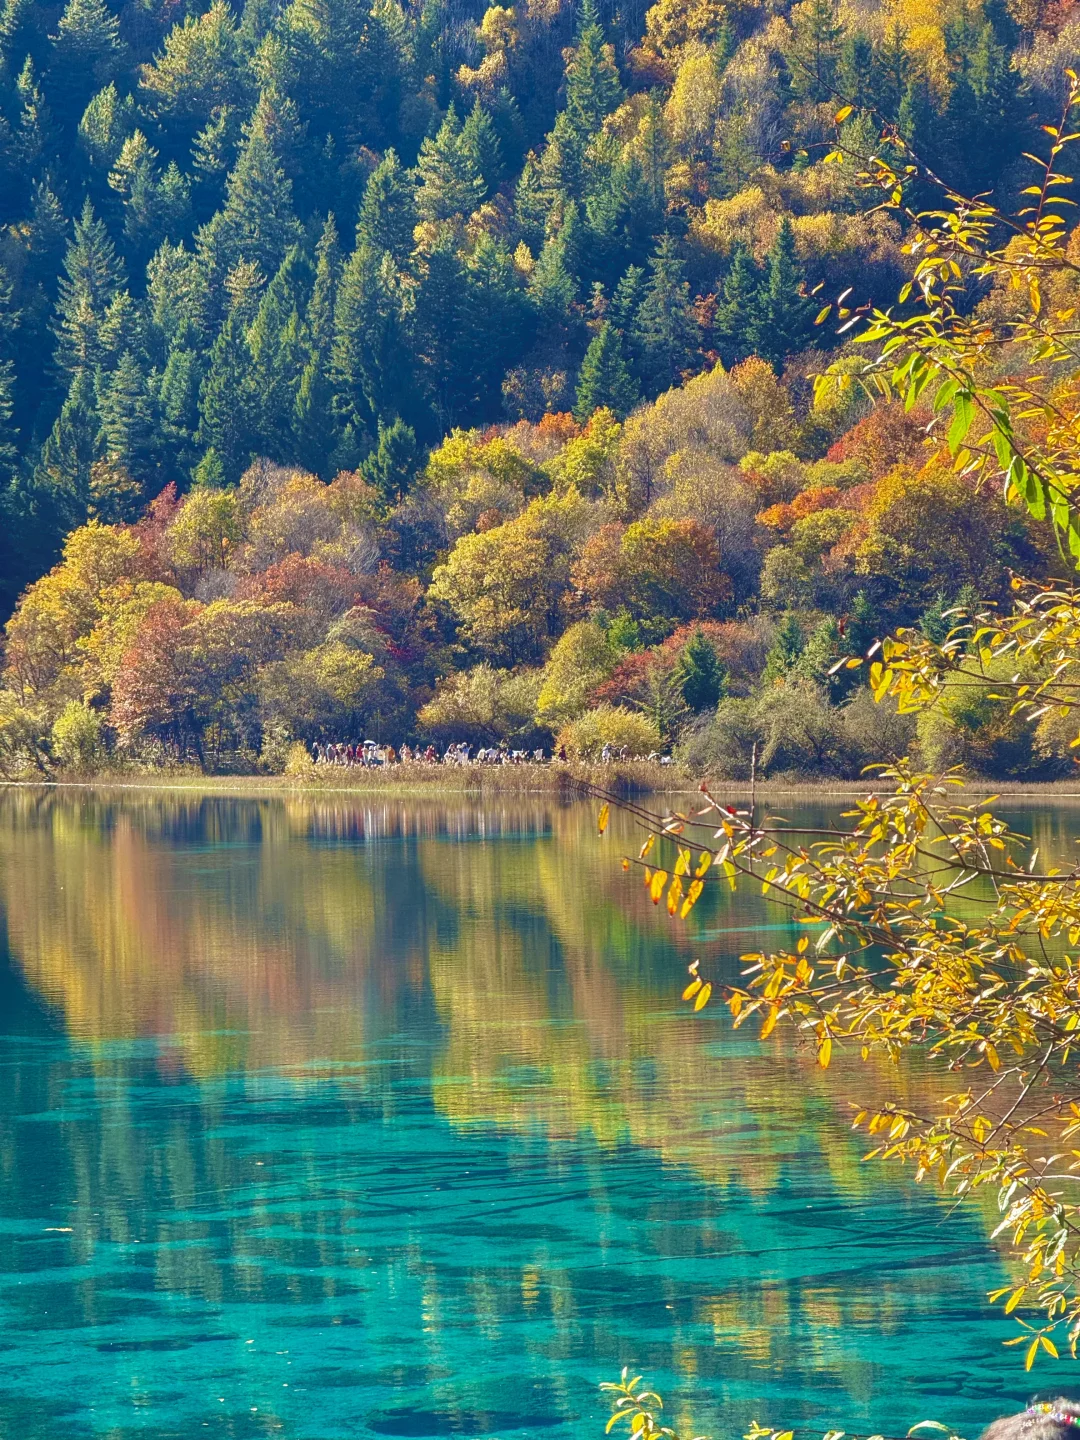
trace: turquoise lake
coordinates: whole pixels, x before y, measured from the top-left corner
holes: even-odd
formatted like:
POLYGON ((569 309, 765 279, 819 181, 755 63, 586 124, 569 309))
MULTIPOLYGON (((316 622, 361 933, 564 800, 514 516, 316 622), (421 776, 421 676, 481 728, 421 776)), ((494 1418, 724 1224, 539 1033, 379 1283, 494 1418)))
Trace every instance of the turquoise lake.
MULTIPOLYGON (((752 1421, 897 1435, 931 1417, 972 1434, 1067 1368, 1024 1375, 1011 1324, 984 1301, 1006 1275, 987 1208, 954 1214, 902 1172, 861 1163, 866 1143, 850 1132, 851 1101, 918 1091, 933 1077, 836 1059, 828 1074, 776 1036, 762 1045, 713 1006, 695 1016, 679 998, 692 958, 714 977, 737 974, 739 954, 787 930, 785 913, 750 894, 708 894, 685 924, 657 911, 617 862, 634 838, 619 816, 601 841, 591 808, 551 800, 196 799, 179 792, 0 791, 0 1438, 163 1440, 167 1437, 600 1437, 609 1410, 597 1386, 631 1364, 665 1394, 671 1422, 689 1435, 740 1436, 752 1421)), ((1080 813, 1042 816, 1051 847, 1080 835, 1080 813)))

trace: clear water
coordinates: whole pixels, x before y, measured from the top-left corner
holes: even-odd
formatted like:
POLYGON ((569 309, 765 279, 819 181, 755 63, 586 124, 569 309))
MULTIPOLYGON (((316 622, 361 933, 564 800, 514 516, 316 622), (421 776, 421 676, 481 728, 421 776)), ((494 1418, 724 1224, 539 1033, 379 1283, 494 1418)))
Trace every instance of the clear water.
POLYGON ((985 1308, 984 1295, 1004 1275, 984 1211, 953 1216, 901 1174, 862 1164, 848 1101, 932 1083, 914 1069, 899 1076, 839 1060, 825 1078, 809 1058, 732 1029, 714 1008, 694 1017, 677 1000, 691 957, 722 976, 762 930, 779 939, 787 920, 753 895, 714 897, 685 926, 656 911, 618 865, 619 823, 599 842, 591 809, 517 800, 487 804, 199 799, 148 793, 6 792, 0 803, 0 1437, 252 1437, 601 1435, 607 1409, 596 1387, 627 1363, 648 1373, 690 1434, 741 1435, 751 1419, 899 1433, 929 1415, 972 1431, 1027 1393, 1008 1322, 985 1308))

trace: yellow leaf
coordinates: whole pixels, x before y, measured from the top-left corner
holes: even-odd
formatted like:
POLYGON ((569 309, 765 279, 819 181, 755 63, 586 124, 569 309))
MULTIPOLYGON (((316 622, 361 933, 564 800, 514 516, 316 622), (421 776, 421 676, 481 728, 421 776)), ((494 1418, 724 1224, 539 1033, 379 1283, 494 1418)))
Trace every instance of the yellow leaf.
POLYGON ((821 1042, 818 1049, 817 1058, 818 1063, 821 1068, 828 1068, 831 1059, 832 1041, 830 1036, 826 1035, 821 1042))
POLYGON ((630 862, 628 858, 624 857, 622 860, 622 867, 624 871, 629 871, 630 867, 630 862))
POLYGON ((680 911, 680 918, 685 919, 701 894, 703 889, 703 881, 696 879, 691 882, 680 911))
POLYGON ((673 879, 667 897, 667 908, 669 915, 674 916, 677 907, 683 892, 682 880, 677 874, 673 879))
POLYGON ((779 1017, 779 1008, 775 1005, 770 1007, 769 1013, 765 1021, 762 1026, 760 1034, 762 1039, 768 1038, 775 1026, 779 1017))
POLYGON ((600 836, 604 833, 608 824, 610 811, 609 806, 606 802, 601 808, 598 815, 598 829, 600 836))
POLYGON ((695 874, 697 878, 704 878, 713 862, 713 854, 709 851, 704 851, 701 856, 695 874))
POLYGON ((641 847, 638 858, 644 860, 649 854, 655 844, 656 838, 655 834, 650 834, 641 847))
POLYGON ((837 111, 834 117, 834 122, 839 125, 850 116, 854 108, 852 104, 847 104, 837 111))
POLYGON ((1039 1336, 1041 1347, 1045 1350, 1054 1358, 1058 1358, 1058 1351, 1054 1343, 1045 1335, 1039 1336))
POLYGON ((703 983, 700 978, 695 978, 685 989, 682 995, 684 1001, 691 999, 701 988, 703 983))
POLYGON ((1028 1348, 1025 1355, 1025 1371, 1030 1371, 1032 1367, 1039 1348, 1039 1339, 1037 1336, 1031 1343, 1028 1348))
POLYGON ((658 904, 668 879, 668 873, 664 870, 657 870, 652 875, 650 887, 650 896, 654 904, 658 904))
POLYGON ((706 982, 698 994, 694 1004, 694 1010, 699 1011, 706 1005, 711 995, 712 988, 711 983, 706 982))

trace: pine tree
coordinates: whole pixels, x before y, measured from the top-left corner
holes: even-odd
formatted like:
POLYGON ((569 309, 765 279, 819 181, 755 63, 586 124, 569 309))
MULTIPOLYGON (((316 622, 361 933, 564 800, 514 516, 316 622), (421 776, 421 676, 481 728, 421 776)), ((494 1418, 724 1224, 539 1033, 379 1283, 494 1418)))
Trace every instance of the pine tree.
POLYGON ((250 410, 249 370, 250 353, 243 337, 243 327, 235 311, 229 317, 211 348, 207 372, 200 390, 200 424, 196 439, 201 446, 214 449, 220 459, 227 483, 233 483, 238 479, 250 461, 254 446, 250 410))
POLYGON ((28 56, 15 83, 19 104, 19 112, 13 139, 14 155, 26 180, 37 179, 47 167, 47 160, 55 152, 58 143, 51 112, 43 97, 32 60, 28 56))
POLYGON ((869 106, 875 103, 875 74, 873 46, 868 36, 863 31, 857 31, 845 37, 840 54, 837 72, 837 84, 840 94, 846 102, 858 106, 869 106))
POLYGON ((481 236, 466 261, 464 273, 465 289, 460 312, 460 325, 462 386, 468 415, 475 422, 497 413, 504 375, 526 348, 536 318, 522 285, 522 277, 505 245, 488 236, 481 236))
POLYGON ((193 482, 198 489, 223 489, 228 483, 224 464, 216 449, 211 445, 199 461, 194 471, 193 482))
POLYGON ((65 531, 82 523, 86 519, 92 464, 98 456, 97 439, 100 423, 96 408, 93 381, 86 369, 75 372, 62 408, 42 448, 40 459, 34 475, 34 487, 48 496, 50 508, 65 531))
POLYGON ((877 109, 889 119, 898 119, 900 106, 906 92, 911 73, 911 58, 907 50, 905 34, 900 24, 895 21, 887 26, 884 37, 874 52, 871 85, 871 89, 877 109))
POLYGON ((626 334, 632 329, 637 311, 644 294, 645 272, 642 267, 631 265, 625 271, 617 283, 607 311, 607 318, 614 327, 626 334))
POLYGON ((395 152, 391 148, 369 177, 365 189, 356 232, 356 247, 366 246, 376 253, 389 252, 399 268, 404 266, 413 249, 413 234, 417 218, 415 187, 411 178, 401 165, 395 152))
POLYGON ((15 336, 19 323, 19 317, 12 307, 12 287, 4 269, 0 266, 0 495, 4 492, 14 473, 18 457, 18 431, 14 424, 15 402, 15 368, 12 356, 15 348, 15 336))
POLYGON ((93 95, 87 106, 78 125, 79 140, 92 166, 99 172, 108 172, 116 164, 125 141, 134 129, 134 99, 128 94, 122 100, 113 82, 93 95))
POLYGON ((724 693, 728 672, 720 662, 715 647, 698 627, 690 637, 680 655, 675 670, 675 675, 685 701, 690 711, 696 713, 715 708, 724 693))
POLYGON ((123 61, 124 47, 120 39, 118 18, 109 11, 103 0, 67 0, 54 41, 48 76, 50 94, 60 120, 72 123, 82 113, 91 95, 115 77, 123 61))
POLYGON ((333 390, 330 378, 330 364, 334 332, 334 311, 341 271, 341 259, 334 215, 328 215, 316 250, 316 266, 311 298, 306 311, 303 333, 304 346, 303 365, 293 404, 292 427, 294 450, 299 463, 326 477, 335 443, 335 424, 332 410, 333 390))
POLYGON ((721 287, 721 297, 715 313, 714 328, 719 349, 726 365, 735 364, 755 352, 762 334, 763 322, 762 276, 747 247, 739 241, 733 249, 730 267, 721 287))
POLYGON ((295 404, 302 374, 309 357, 301 330, 301 316, 307 308, 312 282, 310 265, 299 246, 293 246, 263 296, 247 337, 251 358, 249 381, 252 394, 257 448, 268 457, 283 461, 295 458, 292 429, 295 404))
POLYGON ((361 473, 377 490, 383 509, 388 510, 403 499, 413 484, 419 464, 420 456, 414 431, 400 419, 395 419, 389 426, 380 422, 378 428, 378 445, 362 464, 361 473))
POLYGON ((160 416, 163 446, 171 467, 183 474, 189 474, 197 462, 195 436, 199 423, 199 392, 203 376, 202 365, 193 343, 194 337, 186 327, 179 332, 171 347, 157 387, 157 403, 160 416))
POLYGON ((482 179, 484 188, 481 199, 485 199, 494 193, 502 179, 504 171, 501 143, 493 121, 477 97, 462 129, 461 144, 472 160, 475 169, 482 179))
POLYGON ((343 427, 352 426, 353 444, 361 444, 363 436, 375 430, 377 419, 391 420, 414 408, 413 375, 402 299, 392 265, 366 246, 359 246, 346 264, 338 291, 334 321, 334 341, 331 362, 336 411, 343 427))
POLYGON ((649 263, 650 274, 634 321, 633 338, 640 351, 646 379, 654 394, 678 383, 685 368, 690 365, 699 343, 700 335, 699 326, 691 308, 689 287, 673 236, 664 235, 649 263))
POLYGON ((767 258, 767 272, 761 295, 763 321, 758 337, 757 353, 779 369, 786 357, 812 344, 815 337, 814 316, 816 308, 812 299, 804 293, 804 274, 796 255, 794 233, 790 219, 785 216, 780 225, 775 242, 767 258))
POLYGON ((54 328, 57 338, 56 362, 73 374, 91 372, 101 361, 105 352, 102 331, 110 305, 119 293, 123 282, 123 269, 103 223, 96 218, 91 203, 87 199, 64 260, 66 278, 61 279, 54 328))
POLYGON ((435 137, 424 139, 417 164, 417 174, 420 182, 417 194, 417 209, 424 219, 436 223, 471 214, 483 200, 485 185, 476 158, 464 139, 455 107, 451 105, 435 137))
POLYGON ((798 7, 793 16, 793 40, 788 53, 792 90, 798 97, 818 103, 831 99, 836 85, 843 29, 837 21, 832 0, 807 0, 806 4, 798 7))
POLYGON ((262 127, 252 127, 228 180, 226 202, 221 214, 226 242, 228 267, 242 259, 255 262, 266 276, 277 272, 289 246, 300 239, 300 229, 293 210, 292 187, 262 127))
POLYGON ((447 234, 429 252, 422 267, 415 311, 415 335, 417 352, 422 362, 425 381, 440 426, 445 429, 466 422, 472 396, 470 344, 463 332, 468 282, 464 264, 451 237, 447 234))
POLYGON ((795 616, 788 611, 782 619, 767 657, 762 677, 763 684, 767 686, 781 682, 796 665, 806 645, 802 630, 795 616))
POLYGON ((585 423, 597 408, 611 409, 621 419, 632 410, 638 399, 637 386, 624 359, 620 334, 611 324, 605 321, 591 342, 583 360, 579 376, 574 414, 580 423, 585 423))
POLYGON ((99 410, 101 425, 96 446, 113 464, 121 466, 140 485, 148 487, 157 474, 157 447, 158 425, 155 409, 142 368, 130 350, 126 350, 115 369, 99 387, 99 410))
POLYGON ((565 111, 571 134, 582 149, 600 128, 604 118, 617 108, 622 99, 622 89, 611 46, 605 43, 596 0, 583 0, 580 26, 576 44, 567 62, 565 76, 565 111))

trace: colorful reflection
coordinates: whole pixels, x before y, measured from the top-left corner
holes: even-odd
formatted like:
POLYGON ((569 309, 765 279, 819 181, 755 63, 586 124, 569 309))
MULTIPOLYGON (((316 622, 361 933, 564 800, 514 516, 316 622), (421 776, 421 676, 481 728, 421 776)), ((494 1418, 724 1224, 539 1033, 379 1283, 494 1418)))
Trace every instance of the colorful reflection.
POLYGON ((810 1059, 732 1032, 715 1010, 691 1016, 677 999, 691 957, 723 974, 742 950, 787 927, 784 913, 742 893, 702 901, 689 926, 670 921, 619 870, 620 822, 599 842, 590 809, 543 800, 445 804, 348 799, 238 800, 177 794, 11 791, 0 797, 0 888, 9 957, 0 985, 0 1435, 286 1435, 310 1440, 349 1435, 600 1435, 605 1412, 594 1387, 629 1362, 647 1370, 696 1432, 741 1433, 752 1417, 898 1431, 929 1415, 974 1428, 1024 1393, 1024 1378, 999 1342, 1011 1331, 981 1303, 1001 1272, 980 1214, 954 1218, 900 1176, 862 1165, 847 1099, 921 1091, 931 1079, 842 1064, 824 1077, 810 1059))

